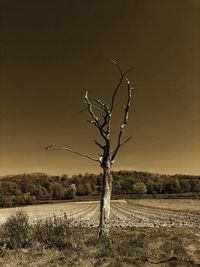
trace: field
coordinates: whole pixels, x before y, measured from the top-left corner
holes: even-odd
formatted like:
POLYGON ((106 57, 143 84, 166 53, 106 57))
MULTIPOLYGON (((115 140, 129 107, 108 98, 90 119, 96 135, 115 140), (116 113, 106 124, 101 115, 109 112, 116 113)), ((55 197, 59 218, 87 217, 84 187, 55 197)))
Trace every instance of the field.
POLYGON ((111 223, 112 225, 109 238, 99 241, 97 237, 98 230, 99 202, 97 201, 62 203, 49 204, 12 208, 0 209, 0 267, 58 267, 62 266, 66 267, 70 266, 83 267, 153 267, 195 267, 200 266, 200 200, 169 200, 159 199, 151 200, 139 199, 137 200, 114 200, 111 204, 111 223), (20 210, 25 210, 29 216, 29 224, 23 223, 20 218, 16 219, 7 225, 6 235, 1 235, 4 224, 9 216, 20 210), (66 218, 72 218, 72 225, 66 223, 66 218))
MULTIPOLYGON (((140 200, 113 200, 111 204, 111 222, 112 226, 121 227, 194 227, 200 227, 200 200, 185 200, 181 199, 177 200, 167 200, 163 199, 157 200, 156 199, 152 200, 138 199, 140 200)), ((98 227, 99 209, 99 201, 89 201, 87 202, 76 202, 64 203, 46 204, 23 207, 0 209, 0 223, 3 223, 13 212, 21 209, 25 209, 29 215, 32 222, 36 220, 48 217, 54 215, 61 216, 65 213, 68 217, 72 218, 74 223, 77 224, 81 223, 82 226, 93 227, 98 227)))

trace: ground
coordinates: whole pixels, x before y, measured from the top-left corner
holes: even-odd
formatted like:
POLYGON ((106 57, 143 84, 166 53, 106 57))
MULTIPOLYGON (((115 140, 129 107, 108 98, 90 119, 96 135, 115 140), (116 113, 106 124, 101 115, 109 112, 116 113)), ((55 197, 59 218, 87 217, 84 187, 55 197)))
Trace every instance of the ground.
MULTIPOLYGON (((193 200, 189 199, 177 199, 173 200, 163 199, 156 199, 152 200, 148 199, 141 199, 137 200, 113 200, 111 203, 111 225, 118 227, 161 227, 200 227, 200 200, 198 199, 193 200)), ((91 227, 97 227, 99 218, 99 201, 90 201, 86 202, 73 202, 52 204, 34 205, 22 208, 27 211, 32 221, 39 219, 48 217, 54 214, 61 217, 64 213, 71 218, 73 218, 75 225, 80 223, 84 226, 91 227)), ((20 207, 16 208, 0 209, 0 223, 5 222, 8 217, 16 211, 23 209, 20 207)))
MULTIPOLYGON (((113 201, 112 204, 111 218, 112 226, 109 238, 99 241, 97 237, 98 231, 97 227, 98 220, 99 202, 71 203, 31 206, 25 208, 29 214, 32 224, 35 222, 37 217, 42 218, 48 217, 54 212, 58 217, 65 213, 73 218, 73 223, 77 224, 81 222, 82 227, 75 227, 70 244, 61 247, 57 246, 52 243, 48 246, 41 242, 32 240, 28 247, 17 249, 7 249, 5 245, 0 247, 0 266, 3 267, 55 267, 59 266, 82 267, 129 267, 133 266, 140 267, 175 267, 200 266, 200 200, 141 200, 113 201)), ((16 209, 1 209, 0 214, 1 222, 5 221, 8 216, 13 213, 16 209)))
POLYGON ((125 267, 136 266, 141 267, 145 266, 154 267, 166 267, 175 266, 179 267, 200 266, 200 230, 195 229, 175 228, 131 228, 123 229, 111 228, 110 239, 106 239, 101 242, 97 241, 97 230, 93 229, 88 232, 84 232, 81 237, 82 241, 77 246, 66 249, 48 248, 49 249, 43 247, 38 243, 34 244, 31 248, 27 249, 13 250, 1 250, 0 266, 5 267, 16 267, 20 266, 25 267, 53 267, 60 266, 97 267, 103 267, 107 266, 114 267, 125 267))

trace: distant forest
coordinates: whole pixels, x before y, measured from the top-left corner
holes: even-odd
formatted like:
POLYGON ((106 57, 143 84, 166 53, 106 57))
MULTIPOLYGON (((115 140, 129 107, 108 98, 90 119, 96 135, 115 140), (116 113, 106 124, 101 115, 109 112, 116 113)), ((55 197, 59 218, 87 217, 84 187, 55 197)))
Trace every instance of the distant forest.
MULTIPOLYGON (((30 173, 32 174, 9 175, 0 178, 0 207, 7 207, 40 203, 45 201, 60 200, 81 199, 82 196, 88 196, 88 198, 97 197, 101 194, 102 182, 102 175, 92 174, 87 173, 83 175, 81 174, 70 177, 66 175, 53 176, 42 173, 30 173)), ((113 171, 113 188, 112 193, 113 197, 122 195, 126 197, 152 197, 156 198, 159 197, 167 198, 173 195, 176 197, 200 197, 200 176, 182 175, 177 174, 175 175, 165 175, 134 171, 113 171)))

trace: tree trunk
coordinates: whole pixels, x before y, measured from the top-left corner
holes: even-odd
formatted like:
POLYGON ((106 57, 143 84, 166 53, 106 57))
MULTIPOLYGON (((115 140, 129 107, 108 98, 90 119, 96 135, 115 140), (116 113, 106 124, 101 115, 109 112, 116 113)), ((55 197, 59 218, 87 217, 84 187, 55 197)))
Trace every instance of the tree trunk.
POLYGON ((108 236, 110 228, 110 205, 112 186, 112 176, 111 172, 110 167, 102 167, 103 169, 103 184, 101 200, 100 207, 100 214, 99 233, 99 238, 106 236, 108 236))

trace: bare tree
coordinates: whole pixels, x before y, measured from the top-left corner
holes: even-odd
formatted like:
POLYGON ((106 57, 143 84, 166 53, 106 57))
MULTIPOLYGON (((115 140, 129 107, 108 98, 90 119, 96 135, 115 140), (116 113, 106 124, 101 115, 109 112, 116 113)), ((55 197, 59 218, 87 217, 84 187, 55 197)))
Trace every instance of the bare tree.
POLYGON ((96 140, 93 141, 102 151, 99 158, 95 158, 66 147, 55 147, 53 144, 45 148, 48 150, 65 150, 79 155, 87 158, 94 161, 99 162, 103 172, 103 185, 100 206, 99 236, 100 237, 104 236, 108 236, 110 227, 110 204, 112 188, 112 176, 111 169, 117 155, 121 147, 127 143, 131 138, 131 136, 124 140, 122 140, 122 136, 124 131, 125 126, 127 125, 132 95, 132 88, 128 79, 126 75, 132 68, 130 68, 123 73, 119 64, 113 60, 110 61, 117 67, 120 74, 120 78, 116 87, 115 87, 113 92, 110 106, 107 105, 100 100, 95 98, 91 101, 88 96, 87 90, 85 96, 85 100, 86 108, 83 110, 87 110, 92 118, 88 121, 95 126, 98 130, 102 139, 101 143, 96 140), (111 122, 114 109, 115 105, 116 97, 119 89, 124 80, 126 82, 127 90, 127 101, 124 107, 123 121, 122 122, 119 129, 116 145, 115 145, 114 149, 111 149, 111 122), (94 111, 94 109, 98 109, 101 113, 102 117, 101 121, 94 111))

